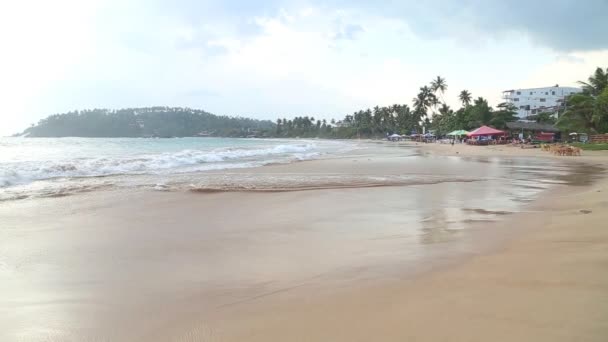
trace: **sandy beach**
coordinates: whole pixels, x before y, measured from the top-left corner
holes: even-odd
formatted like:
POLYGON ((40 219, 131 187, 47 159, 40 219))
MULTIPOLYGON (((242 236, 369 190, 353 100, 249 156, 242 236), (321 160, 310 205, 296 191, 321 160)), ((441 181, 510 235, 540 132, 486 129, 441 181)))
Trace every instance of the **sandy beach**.
POLYGON ((71 196, 0 203, 0 341, 605 341, 608 336, 608 259, 607 202, 608 181, 603 170, 608 167, 608 153, 586 152, 582 157, 558 158, 541 151, 515 148, 371 143, 368 150, 338 158, 271 166, 239 171, 239 177, 265 177, 283 181, 282 189, 256 188, 250 191, 105 191, 82 193, 71 196), (356 179, 347 186, 328 177, 323 186, 289 186, 290 182, 321 175, 347 175, 356 179), (468 193, 490 188, 501 189, 474 196, 468 193), (547 172, 546 182, 530 186, 547 172), (404 149, 417 151, 404 158, 404 149), (510 172, 518 175, 514 180, 504 175, 510 172))
MULTIPOLYGON (((608 232, 605 228, 608 182, 605 178, 591 186, 572 192, 572 189, 562 189, 534 204, 535 212, 519 214, 497 225, 508 225, 514 221, 522 228, 517 236, 497 250, 472 257, 461 264, 379 287, 364 287, 319 300, 308 298, 295 305, 276 299, 272 305, 262 307, 241 317, 245 328, 227 340, 261 340, 405 341, 604 341, 608 335, 608 276, 601 270, 608 260, 608 232)), ((537 150, 479 148, 463 145, 452 148, 446 145, 429 144, 423 147, 424 152, 448 155, 458 152, 462 156, 491 155, 507 156, 551 157, 537 150)), ((581 160, 592 163, 606 163, 606 153, 587 153, 581 160)), ((231 325, 235 316, 230 316, 231 325)))

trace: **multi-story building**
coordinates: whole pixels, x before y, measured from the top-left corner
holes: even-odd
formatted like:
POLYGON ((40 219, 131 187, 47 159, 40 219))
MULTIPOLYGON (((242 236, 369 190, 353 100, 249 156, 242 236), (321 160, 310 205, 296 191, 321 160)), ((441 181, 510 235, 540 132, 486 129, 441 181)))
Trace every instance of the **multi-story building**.
POLYGON ((565 106, 565 97, 583 91, 579 88, 571 87, 562 87, 556 85, 552 87, 534 88, 508 90, 503 92, 503 97, 505 101, 514 104, 517 109, 518 116, 520 120, 524 120, 529 116, 538 114, 544 112, 548 112, 556 114, 565 106))

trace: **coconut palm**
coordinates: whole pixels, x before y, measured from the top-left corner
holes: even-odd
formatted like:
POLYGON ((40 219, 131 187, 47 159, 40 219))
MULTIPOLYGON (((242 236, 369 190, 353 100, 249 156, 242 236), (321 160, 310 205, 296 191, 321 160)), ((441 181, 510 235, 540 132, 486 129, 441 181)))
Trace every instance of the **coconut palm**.
POLYGON ((588 78, 588 82, 579 81, 583 86, 583 93, 576 94, 569 96, 566 100, 566 111, 559 118, 557 122, 558 127, 568 131, 581 131, 598 133, 602 133, 608 131, 608 68, 606 71, 598 67, 593 74, 588 78))
POLYGON ((432 89, 427 86, 422 86, 419 93, 413 100, 414 108, 413 116, 417 126, 423 119, 428 119, 428 111, 429 107, 434 106, 438 103, 437 98, 433 92, 432 89))
POLYGON ((465 89, 466 90, 462 90, 459 95, 459 98, 463 105, 463 107, 468 107, 470 104, 472 100, 472 96, 470 92, 469 91, 465 89))
POLYGON ((608 67, 605 72, 601 67, 598 67, 593 75, 588 78, 588 82, 581 81, 577 82, 582 85, 585 93, 595 96, 599 95, 608 85, 608 67))
POLYGON ((598 96, 594 96, 586 94, 575 94, 567 98, 567 109, 564 114, 560 116, 557 122, 557 126, 567 131, 580 131, 596 133, 601 133, 608 132, 608 86, 598 96))
POLYGON ((434 96, 435 94, 435 98, 433 101, 433 106, 436 110, 440 103, 438 98, 437 96, 438 94, 441 98, 441 102, 445 102, 443 95, 447 89, 448 86, 445 79, 440 76, 438 76, 433 80, 431 82, 431 88, 433 91, 434 96))
POLYGON ((449 106, 447 104, 443 103, 441 107, 439 109, 439 114, 444 115, 448 114, 452 112, 453 112, 449 106))
POLYGON ((440 77, 442 76, 437 76, 431 83, 431 87, 434 93, 440 92, 442 96, 448 88, 445 78, 440 77))

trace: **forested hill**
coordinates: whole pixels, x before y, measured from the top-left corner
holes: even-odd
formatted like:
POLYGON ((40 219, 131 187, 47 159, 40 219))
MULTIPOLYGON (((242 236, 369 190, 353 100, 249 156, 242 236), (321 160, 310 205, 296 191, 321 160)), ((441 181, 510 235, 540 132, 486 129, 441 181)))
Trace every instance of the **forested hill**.
POLYGON ((22 133, 31 137, 65 137, 69 136, 80 137, 171 137, 204 136, 240 137, 262 134, 266 131, 274 131, 276 125, 272 122, 245 118, 214 115, 201 110, 186 108, 158 107, 148 107, 146 108, 131 108, 116 110, 102 109, 84 110, 52 115, 27 129, 22 133))

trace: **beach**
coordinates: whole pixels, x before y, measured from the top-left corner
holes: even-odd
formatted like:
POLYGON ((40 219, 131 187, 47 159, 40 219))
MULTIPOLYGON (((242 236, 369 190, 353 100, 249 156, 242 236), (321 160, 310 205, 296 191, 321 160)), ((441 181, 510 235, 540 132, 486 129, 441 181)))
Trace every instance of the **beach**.
POLYGON ((164 183, 160 188, 144 187, 79 192, 68 195, 1 202, 0 213, 0 340, 39 341, 567 341, 604 341, 608 335, 608 275, 603 271, 608 262, 608 233, 605 229, 608 155, 601 152, 584 152, 582 157, 558 158, 536 149, 366 142, 361 148, 336 157, 225 171, 206 171, 197 177, 164 183))
MULTIPOLYGON (((495 250, 470 257, 458 264, 441 268, 379 286, 362 285, 339 294, 317 298, 307 297, 294 303, 278 296, 239 317, 245 327, 226 340, 258 340, 405 341, 604 341, 608 335, 608 276, 601 270, 608 260, 608 233, 604 226, 608 181, 604 179, 575 191, 571 188, 557 190, 533 205, 534 211, 518 214, 496 225, 505 227, 517 222, 519 232, 495 250)), ((462 145, 454 147, 429 143, 421 148, 424 153, 444 155, 485 156, 553 158, 540 150, 521 150, 517 148, 484 148, 462 145)), ((591 164, 606 164, 606 154, 586 153, 582 160, 591 164)), ((231 314, 223 319, 226 327, 235 324, 235 317, 231 314)))

